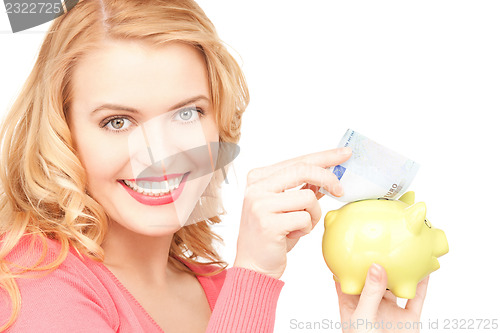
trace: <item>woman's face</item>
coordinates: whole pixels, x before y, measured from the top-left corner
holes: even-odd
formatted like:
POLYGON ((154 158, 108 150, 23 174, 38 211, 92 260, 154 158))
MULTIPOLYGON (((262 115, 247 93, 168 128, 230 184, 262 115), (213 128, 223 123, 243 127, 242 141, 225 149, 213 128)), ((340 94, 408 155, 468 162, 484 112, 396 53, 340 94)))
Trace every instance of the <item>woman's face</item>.
POLYGON ((208 142, 218 142, 219 136, 211 103, 207 70, 204 58, 198 50, 186 44, 172 43, 157 49, 139 42, 109 40, 99 49, 88 54, 77 63, 72 80, 73 98, 68 117, 69 125, 77 153, 87 173, 87 192, 102 205, 112 220, 135 232, 150 235, 161 235, 175 232, 185 223, 211 178, 212 160, 216 158, 207 146, 208 142))

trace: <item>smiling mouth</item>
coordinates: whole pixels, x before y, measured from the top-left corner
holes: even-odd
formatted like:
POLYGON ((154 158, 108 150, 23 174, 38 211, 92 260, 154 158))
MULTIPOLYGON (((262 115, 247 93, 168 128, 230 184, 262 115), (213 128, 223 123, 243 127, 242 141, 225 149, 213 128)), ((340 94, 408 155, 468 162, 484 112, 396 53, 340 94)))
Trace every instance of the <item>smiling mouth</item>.
POLYGON ((184 177, 186 177, 189 173, 175 175, 168 175, 165 177, 154 177, 135 179, 123 179, 118 181, 124 184, 132 190, 138 193, 145 195, 154 197, 157 196, 163 196, 168 194, 174 191, 178 188, 184 177), (153 181, 152 179, 168 179, 166 180, 158 181, 153 181))

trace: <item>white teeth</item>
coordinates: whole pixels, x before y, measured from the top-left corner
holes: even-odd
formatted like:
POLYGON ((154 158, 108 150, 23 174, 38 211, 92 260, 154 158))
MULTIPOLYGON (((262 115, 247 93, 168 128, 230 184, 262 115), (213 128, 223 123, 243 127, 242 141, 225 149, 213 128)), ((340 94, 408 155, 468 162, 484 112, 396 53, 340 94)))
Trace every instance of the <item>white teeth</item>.
POLYGON ((171 191, 168 189, 170 188, 167 182, 160 182, 159 185, 159 190, 162 192, 167 192, 171 191))
POLYGON ((172 190, 174 190, 178 188, 183 176, 181 176, 174 179, 170 179, 167 181, 156 182, 144 181, 139 181, 139 182, 124 180, 123 181, 126 185, 135 191, 139 193, 151 196, 158 196, 168 194, 172 190))
POLYGON ((169 179, 168 181, 168 185, 170 188, 175 187, 177 187, 179 184, 180 183, 176 180, 181 180, 178 178, 174 178, 176 179, 169 179))

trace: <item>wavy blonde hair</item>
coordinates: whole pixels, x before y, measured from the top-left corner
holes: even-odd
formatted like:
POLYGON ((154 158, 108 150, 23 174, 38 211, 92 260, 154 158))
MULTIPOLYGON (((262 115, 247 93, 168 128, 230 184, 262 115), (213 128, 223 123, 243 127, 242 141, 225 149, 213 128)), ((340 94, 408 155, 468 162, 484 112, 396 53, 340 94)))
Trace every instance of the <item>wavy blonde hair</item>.
MULTIPOLYGON (((107 216, 101 205, 86 193, 86 174, 73 146, 66 116, 72 100, 72 72, 79 59, 99 45, 104 39, 139 40, 158 47, 176 41, 190 44, 202 52, 207 63, 210 91, 221 142, 237 143, 240 137, 241 117, 249 101, 247 86, 241 69, 220 40, 213 25, 199 6, 192 0, 83 0, 66 14, 54 20, 48 31, 33 69, 17 99, 4 119, 0 132, 1 147, 0 174, 1 185, 0 194, 0 287, 6 290, 12 303, 12 314, 7 323, 0 327, 1 331, 11 326, 19 315, 21 298, 16 279, 28 272, 49 272, 57 268, 65 259, 71 246, 80 253, 100 262, 105 257, 101 245, 107 231, 107 216), (61 250, 56 259, 47 265, 41 265, 42 258, 32 267, 20 267, 7 261, 6 257, 25 234, 54 239, 61 243, 61 250)), ((186 226, 175 233, 170 252, 169 261, 178 268, 190 272, 176 257, 192 263, 217 264, 222 269, 228 265, 221 260, 213 244, 213 240, 222 241, 220 237, 211 231, 210 225, 221 221, 218 215, 204 221, 186 226)), ((220 186, 221 177, 214 177, 210 186, 220 186)))

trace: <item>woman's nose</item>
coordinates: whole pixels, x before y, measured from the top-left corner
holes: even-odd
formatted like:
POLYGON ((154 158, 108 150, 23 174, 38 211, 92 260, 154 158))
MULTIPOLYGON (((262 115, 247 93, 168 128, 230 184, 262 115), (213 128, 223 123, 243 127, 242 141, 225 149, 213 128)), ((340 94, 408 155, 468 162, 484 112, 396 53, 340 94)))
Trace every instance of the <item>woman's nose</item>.
POLYGON ((133 171, 136 176, 142 173, 147 169, 148 173, 152 172, 160 174, 164 173, 166 168, 172 163, 172 159, 180 152, 172 135, 173 134, 164 118, 160 116, 147 122, 141 124, 134 129, 129 135, 128 140, 130 159, 133 171))

